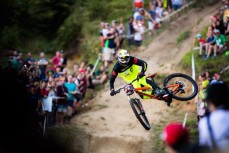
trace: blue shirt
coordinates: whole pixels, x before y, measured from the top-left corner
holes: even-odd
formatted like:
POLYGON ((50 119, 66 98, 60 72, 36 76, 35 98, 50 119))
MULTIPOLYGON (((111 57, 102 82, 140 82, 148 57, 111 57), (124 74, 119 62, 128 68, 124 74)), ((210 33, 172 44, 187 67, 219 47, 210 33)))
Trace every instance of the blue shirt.
POLYGON ((205 41, 208 43, 213 42, 215 42, 215 36, 213 36, 209 38, 205 41))
POLYGON ((68 95, 67 100, 74 100, 74 95, 70 93, 76 91, 77 89, 76 84, 75 83, 71 83, 65 82, 64 86, 65 84, 65 86, 68 90, 68 95))
MULTIPOLYGON (((156 16, 156 12, 154 10, 150 10, 148 11, 151 17, 151 18, 155 20, 156 16)), ((149 21, 151 21, 152 22, 150 18, 149 21)))

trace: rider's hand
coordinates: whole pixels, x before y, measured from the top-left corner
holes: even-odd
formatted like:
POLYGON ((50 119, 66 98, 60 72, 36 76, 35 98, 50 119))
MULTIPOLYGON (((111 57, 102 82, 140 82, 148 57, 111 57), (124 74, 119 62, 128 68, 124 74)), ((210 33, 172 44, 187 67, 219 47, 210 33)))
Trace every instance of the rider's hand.
POLYGON ((138 75, 138 77, 139 79, 143 77, 144 76, 146 75, 142 72, 141 71, 138 75))
POLYGON ((110 95, 113 96, 116 94, 114 89, 111 89, 110 91, 110 95))

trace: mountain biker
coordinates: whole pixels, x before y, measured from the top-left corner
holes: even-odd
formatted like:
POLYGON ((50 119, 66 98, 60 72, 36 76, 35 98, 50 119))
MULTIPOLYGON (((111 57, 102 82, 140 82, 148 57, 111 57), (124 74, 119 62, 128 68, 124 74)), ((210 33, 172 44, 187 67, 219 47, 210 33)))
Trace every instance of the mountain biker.
MULTIPOLYGON (((163 97, 168 96, 161 88, 157 86, 157 85, 153 80, 147 79, 145 75, 145 71, 147 70, 147 63, 144 61, 135 57, 130 56, 127 50, 121 49, 118 53, 118 60, 115 65, 113 69, 112 73, 110 77, 110 95, 113 96, 117 93, 115 92, 114 87, 114 83, 117 76, 119 76, 129 83, 131 82, 138 77, 139 79, 133 82, 133 86, 136 88, 137 87, 142 87, 144 86, 149 87, 154 89, 151 91, 143 91, 144 93, 149 94, 155 94, 157 98, 158 97, 163 97)), ((145 96, 139 96, 143 99, 146 99, 151 97, 147 96, 143 95, 145 96)))

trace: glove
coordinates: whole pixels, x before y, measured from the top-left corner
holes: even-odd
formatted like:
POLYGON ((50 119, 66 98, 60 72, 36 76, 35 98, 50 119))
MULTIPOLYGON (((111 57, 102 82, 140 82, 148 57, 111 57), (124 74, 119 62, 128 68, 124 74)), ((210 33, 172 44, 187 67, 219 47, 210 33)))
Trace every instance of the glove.
POLYGON ((110 95, 113 96, 116 94, 114 89, 111 89, 110 91, 110 95))
POLYGON ((142 72, 141 71, 138 75, 138 77, 139 79, 143 77, 144 76, 146 75, 142 72))

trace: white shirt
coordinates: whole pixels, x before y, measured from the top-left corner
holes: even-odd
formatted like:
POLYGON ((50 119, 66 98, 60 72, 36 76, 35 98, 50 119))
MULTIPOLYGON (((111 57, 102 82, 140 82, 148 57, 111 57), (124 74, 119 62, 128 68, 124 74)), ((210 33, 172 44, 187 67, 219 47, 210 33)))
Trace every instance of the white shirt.
POLYGON ((109 30, 105 28, 102 29, 102 34, 103 36, 107 36, 107 35, 109 32, 109 30))
POLYGON ((135 22, 137 17, 137 16, 141 14, 137 11, 133 14, 133 18, 135 22))
POLYGON ((143 36, 142 36, 144 32, 144 26, 143 25, 139 26, 138 24, 134 24, 134 26, 133 26, 136 31, 134 34, 134 40, 138 41, 142 41, 143 40, 143 36))
MULTIPOLYGON (((210 125, 212 129, 213 137, 215 141, 216 145, 220 150, 225 151, 225 153, 228 152, 229 148, 229 110, 215 110, 217 111, 213 111, 210 116, 210 125)), ((207 123, 207 118, 205 117, 201 119, 200 119, 198 127, 199 131, 199 141, 200 145, 206 145, 212 147, 212 143, 207 123)))
POLYGON ((156 14, 158 14, 161 19, 163 15, 163 8, 161 7, 156 7, 156 11, 155 9, 156 14))

